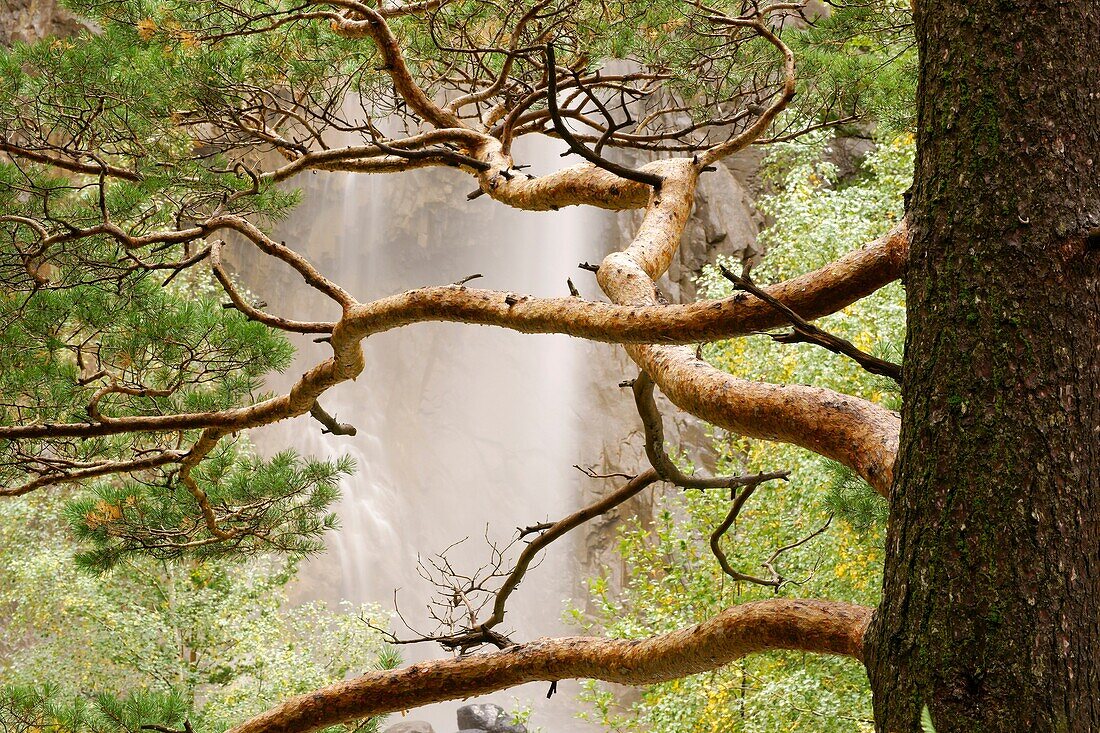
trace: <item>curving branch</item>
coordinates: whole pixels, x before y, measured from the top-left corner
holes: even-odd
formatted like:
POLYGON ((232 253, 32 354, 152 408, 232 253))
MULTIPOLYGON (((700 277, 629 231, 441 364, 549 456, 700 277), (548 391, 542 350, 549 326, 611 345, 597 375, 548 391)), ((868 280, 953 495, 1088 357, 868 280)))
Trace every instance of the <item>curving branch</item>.
POLYGON ((760 565, 769 571, 771 577, 763 578, 742 572, 733 568, 721 546, 721 541, 734 524, 745 504, 763 481, 747 484, 734 498, 727 515, 710 536, 709 545, 723 572, 735 581, 746 582, 772 588, 777 592, 783 586, 790 583, 800 584, 805 581, 793 581, 783 576, 775 567, 775 563, 781 555, 806 543, 823 533, 830 525, 832 520, 831 516, 821 527, 803 538, 779 547, 760 565))
POLYGON ((664 450, 664 434, 663 421, 653 396, 654 382, 643 370, 631 385, 639 415, 642 419, 646 439, 645 450, 650 463, 662 479, 684 489, 702 489, 725 488, 733 490, 739 487, 745 487, 742 495, 749 493, 762 482, 778 479, 786 479, 789 475, 789 471, 735 476, 711 477, 688 476, 682 473, 664 450))
POLYGON ((200 510, 207 529, 215 540, 233 540, 248 532, 248 529, 221 529, 217 516, 206 492, 200 487, 191 474, 194 467, 213 450, 221 439, 229 431, 212 428, 206 428, 181 462, 179 474, 180 481, 192 496, 200 510))
POLYGON ((399 44, 383 15, 376 9, 358 2, 349 2, 341 0, 325 0, 322 4, 345 7, 364 18, 360 20, 339 16, 332 22, 335 32, 350 38, 370 37, 375 43, 383 58, 385 70, 390 76, 397 91, 410 107, 425 121, 438 128, 462 128, 467 127, 458 116, 436 104, 431 98, 416 82, 410 72, 399 44))
MULTIPOLYGON (((705 363, 690 348, 628 344, 625 349, 642 370, 646 371, 675 405, 708 422, 746 436, 784 442, 804 447, 851 467, 882 494, 889 492, 901 420, 896 414, 870 402, 822 388, 767 384, 736 378, 705 363)), ((657 304, 654 282, 668 268, 690 214, 698 170, 690 160, 666 160, 667 172, 661 193, 651 199, 635 239, 625 251, 608 255, 597 271, 598 280, 605 293, 618 304, 637 306, 657 304)))
POLYGON ((590 150, 571 133, 561 116, 557 99, 557 70, 553 43, 545 46, 547 83, 547 105, 556 132, 567 144, 572 152, 582 157, 598 167, 620 178, 647 185, 659 191, 663 179, 657 174, 641 170, 636 170, 613 162, 602 157, 596 152, 590 150))
POLYGON ((731 140, 710 148, 699 156, 698 164, 702 167, 712 164, 749 146, 758 140, 782 111, 790 104, 796 94, 796 79, 795 58, 792 51, 766 23, 767 16, 773 12, 781 12, 791 9, 791 4, 774 4, 758 10, 753 18, 731 18, 717 11, 711 11, 710 21, 734 27, 749 27, 779 50, 783 60, 783 84, 779 94, 751 125, 731 140))
POLYGON ((210 260, 213 273, 228 296, 233 307, 250 319, 278 330, 296 333, 331 333, 335 324, 328 322, 302 322, 271 315, 253 306, 240 294, 224 266, 221 257, 221 250, 224 242, 220 240, 211 244, 210 260))
POLYGON ((351 307, 357 302, 350 293, 324 276, 304 257, 289 247, 283 242, 276 242, 252 223, 238 216, 222 216, 212 220, 208 226, 211 230, 225 228, 238 232, 254 244, 260 250, 288 264, 301 275, 306 284, 327 296, 344 308, 351 307))
POLYGON ((23 495, 39 489, 70 482, 75 482, 103 476, 138 472, 174 463, 179 463, 186 454, 181 451, 158 451, 129 461, 106 461, 87 466, 76 467, 42 475, 17 487, 0 488, 0 496, 10 497, 23 495))
MULTIPOLYGON (((562 333, 588 339, 616 343, 692 343, 747 334, 782 325, 783 319, 772 306, 743 294, 720 300, 681 305, 620 305, 583 301, 576 298, 535 298, 453 285, 416 290, 367 303, 350 305, 340 322, 343 333, 356 339, 413 323, 443 321, 500 326, 527 333, 562 333)), ((833 313, 896 279, 903 273, 908 237, 904 222, 887 236, 820 269, 767 288, 768 293, 811 318, 833 313)), ((134 432, 203 428, 221 424, 237 429, 281 418, 283 411, 269 400, 252 406, 228 411, 120 418, 110 425, 83 423, 0 426, 0 439, 28 439, 58 437, 89 437, 134 432)), ((336 324, 296 322, 269 316, 273 327, 294 331, 332 333, 336 324)), ((333 373, 334 365, 317 367, 309 373, 311 381, 333 373)), ((238 294, 234 305, 250 307, 238 294)), ((274 399, 281 405, 285 404, 286 397, 274 399)), ((231 299, 237 291, 228 288, 231 299)))
MULTIPOLYGON (((677 305, 660 304, 620 305, 582 300, 575 297, 539 298, 514 293, 452 286, 422 288, 355 306, 348 314, 348 323, 369 333, 378 333, 414 323, 443 321, 497 326, 526 333, 560 333, 602 342, 691 344, 745 335, 785 325, 786 319, 770 305, 740 292, 728 298, 677 305)), ((820 269, 765 288, 767 294, 812 319, 834 313, 899 278, 904 271, 908 239, 904 223, 884 237, 820 269)))
POLYGON ((348 721, 501 690, 529 682, 582 678, 632 685, 650 684, 715 669, 751 654, 775 650, 789 650, 863 658, 863 636, 872 616, 872 608, 840 602, 774 599, 737 605, 696 626, 642 640, 614 640, 586 637, 542 639, 509 647, 502 651, 420 663, 396 670, 372 672, 289 700, 236 727, 228 733, 308 733, 348 721))

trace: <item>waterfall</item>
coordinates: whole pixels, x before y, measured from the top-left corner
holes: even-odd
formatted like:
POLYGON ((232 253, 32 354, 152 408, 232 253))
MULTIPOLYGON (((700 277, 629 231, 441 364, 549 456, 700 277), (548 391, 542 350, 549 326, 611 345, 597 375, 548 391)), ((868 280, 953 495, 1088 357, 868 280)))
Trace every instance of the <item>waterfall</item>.
MULTIPOLYGON (((583 477, 571 465, 595 458, 585 447, 601 418, 587 402, 592 346, 565 336, 520 334, 491 327, 421 323, 370 337, 364 343, 366 367, 359 379, 331 390, 320 401, 327 411, 358 428, 355 436, 321 435, 321 426, 306 416, 255 431, 252 438, 264 454, 288 447, 320 457, 350 454, 358 461, 358 473, 343 482, 339 530, 328 539, 328 553, 304 564, 297 597, 372 602, 392 609, 395 588, 403 616, 420 631, 431 631, 424 608, 432 588, 416 576, 417 555, 427 556, 467 537, 450 555, 459 566, 473 569, 490 558, 485 538, 506 545, 517 527, 559 518, 580 506, 583 477)), ((574 206, 558 212, 519 212, 483 197, 467 202, 472 179, 452 170, 425 170, 397 175, 317 174, 295 184, 304 187, 304 202, 281 228, 279 236, 362 302, 420 286, 444 284, 481 272, 473 286, 544 296, 566 296, 569 276, 592 298, 599 292, 589 273, 577 270, 577 262, 601 260, 611 219, 607 213, 574 206)), ((577 593, 576 544, 567 539, 552 545, 512 598, 505 627, 521 639, 568 633, 561 621, 564 600, 577 593)), ((280 264, 250 256, 238 258, 244 283, 275 312, 294 318, 333 318, 335 310, 280 264)), ((541 683, 487 697, 508 709, 513 695, 536 705, 532 723, 551 733, 586 729, 572 717, 574 684, 562 683, 560 694, 548 702, 541 683)), ((300 337, 295 366, 270 381, 271 389, 285 389, 305 368, 325 357, 328 346, 300 337)), ((533 164, 535 173, 549 172, 562 165, 552 142, 523 146, 516 157, 533 164)), ((411 712, 410 718, 429 720, 438 733, 452 732, 457 702, 411 712)), ((409 660, 440 655, 439 648, 429 644, 403 648, 409 660)))

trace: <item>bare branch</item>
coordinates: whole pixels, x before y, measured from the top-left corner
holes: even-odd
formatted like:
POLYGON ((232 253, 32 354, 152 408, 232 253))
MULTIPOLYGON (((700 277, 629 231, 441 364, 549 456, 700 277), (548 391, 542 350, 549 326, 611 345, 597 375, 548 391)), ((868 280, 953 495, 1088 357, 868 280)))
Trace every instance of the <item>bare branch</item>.
POLYGON ((810 541, 824 532, 831 524, 831 517, 821 527, 805 537, 777 548, 768 559, 761 564, 770 574, 767 579, 741 572, 733 568, 721 547, 721 542, 735 522, 748 499, 763 482, 763 480, 746 485, 733 499, 730 509, 722 523, 712 532, 709 542, 712 553, 716 558, 724 573, 735 580, 773 588, 776 592, 786 584, 800 584, 806 581, 793 581, 780 574, 774 564, 781 555, 810 541))
POLYGON ((33 149, 14 144, 7 137, 0 136, 0 151, 7 153, 12 156, 48 165, 56 168, 73 172, 91 175, 105 175, 116 178, 133 181, 140 181, 142 177, 136 172, 110 165, 106 165, 101 162, 85 163, 48 152, 33 149))
POLYGON ((790 471, 709 478, 684 475, 664 451, 664 436, 663 421, 653 396, 654 383, 643 370, 631 385, 639 414, 642 419, 646 438, 645 449, 651 464, 662 479, 685 489, 701 489, 746 487, 746 491, 750 493, 755 486, 765 481, 777 479, 787 479, 790 471))
POLYGON ((492 615, 479 625, 480 629, 492 628, 501 623, 505 617, 507 600, 520 583, 537 554, 548 545, 596 516, 600 516, 630 499, 658 480, 657 472, 648 470, 632 478, 623 486, 594 503, 581 509, 549 526, 539 530, 538 536, 525 547, 512 571, 496 595, 492 615))
POLYGON ((555 54, 553 43, 545 46, 547 82, 547 103, 554 126, 558 134, 569 146, 570 150, 597 166, 619 177, 647 185, 659 190, 663 181, 659 175, 626 167, 608 160, 590 150, 573 136, 564 122, 558 108, 555 54))
POLYGON ((317 401, 310 409, 310 415, 324 426, 323 434, 328 434, 354 436, 358 433, 356 429, 353 425, 338 422, 336 418, 325 411, 317 401))
POLYGON ((247 317, 275 329, 295 333, 331 333, 336 324, 323 322, 302 322, 283 318, 266 313, 253 306, 241 295, 224 267, 221 257, 221 249, 225 242, 217 241, 211 247, 210 257, 212 270, 216 278, 229 297, 233 306, 247 317))
POLYGON ((721 264, 719 268, 723 276, 737 287, 750 293, 769 304, 788 319, 793 327, 793 333, 773 335, 774 340, 781 343, 809 342, 818 345, 832 352, 849 357, 867 371, 873 374, 888 377, 897 383, 901 383, 902 371, 901 366, 866 353, 847 340, 833 335, 806 321, 793 310, 756 285, 747 275, 737 275, 721 264))
POLYGON ((796 92, 796 81, 795 60, 793 52, 765 22, 766 14, 771 11, 779 11, 787 9, 777 4, 758 11, 755 17, 749 19, 743 18, 733 19, 718 13, 712 19, 731 26, 751 28, 775 47, 780 53, 783 59, 783 84, 781 92, 748 128, 731 140, 711 148, 699 156, 698 163, 701 167, 710 165, 723 158, 740 151, 754 142, 765 132, 774 120, 789 104, 796 92))

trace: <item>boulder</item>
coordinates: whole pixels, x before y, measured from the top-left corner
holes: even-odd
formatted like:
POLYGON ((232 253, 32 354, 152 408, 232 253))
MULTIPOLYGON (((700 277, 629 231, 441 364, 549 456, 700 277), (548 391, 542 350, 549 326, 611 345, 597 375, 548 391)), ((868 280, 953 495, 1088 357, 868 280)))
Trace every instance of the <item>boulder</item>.
POLYGON ((527 733, 526 726, 514 723, 510 716, 499 706, 492 704, 476 704, 460 707, 457 712, 457 719, 460 732, 467 731, 481 731, 485 733, 527 733))

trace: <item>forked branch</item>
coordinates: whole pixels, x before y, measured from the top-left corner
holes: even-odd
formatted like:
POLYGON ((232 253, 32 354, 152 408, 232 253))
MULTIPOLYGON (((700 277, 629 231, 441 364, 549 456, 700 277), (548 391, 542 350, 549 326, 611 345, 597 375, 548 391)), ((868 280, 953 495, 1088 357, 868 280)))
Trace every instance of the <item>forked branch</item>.
POLYGON ((667 454, 664 448, 664 434, 663 421, 653 396, 654 382, 643 370, 631 385, 639 414, 642 419, 646 440, 645 448, 648 459, 660 478, 684 489, 703 489, 724 488, 732 490, 741 487, 745 487, 744 494, 763 482, 778 479, 786 479, 789 475, 789 471, 731 476, 708 477, 688 476, 679 469, 667 454))
POLYGON ((779 557, 783 554, 805 544, 823 533, 831 523, 831 517, 818 529, 800 539, 777 548, 768 559, 760 565, 769 571, 769 577, 763 578, 738 571, 733 567, 721 546, 721 541, 733 526, 748 499, 764 481, 759 481, 747 485, 732 499, 731 506, 722 523, 712 532, 709 542, 711 550, 725 574, 737 582, 746 582, 772 588, 777 592, 780 588, 789 583, 800 584, 805 581, 793 581, 785 577, 776 569, 775 564, 779 557))
MULTIPOLYGON (((517 542, 534 533, 534 538, 525 545, 510 571, 499 572, 499 566, 503 563, 504 553, 493 548, 494 561, 486 574, 479 572, 459 578, 449 566, 438 568, 445 577, 432 580, 448 596, 462 595, 461 601, 470 606, 469 614, 477 617, 490 599, 492 603, 491 614, 483 622, 472 619, 468 628, 406 640, 393 640, 398 643, 435 642, 449 650, 465 653, 484 645, 492 645, 502 649, 515 644, 510 638, 495 629, 504 621, 508 600, 532 567, 542 550, 574 529, 594 518, 605 514, 642 492, 661 478, 651 469, 632 477, 621 487, 593 503, 556 522, 537 525, 520 531, 517 542), (488 595, 483 582, 499 577, 505 578, 499 589, 488 595), (470 582, 475 575, 479 580, 470 582)), ((446 566, 446 558, 440 555, 442 561, 446 566)))

